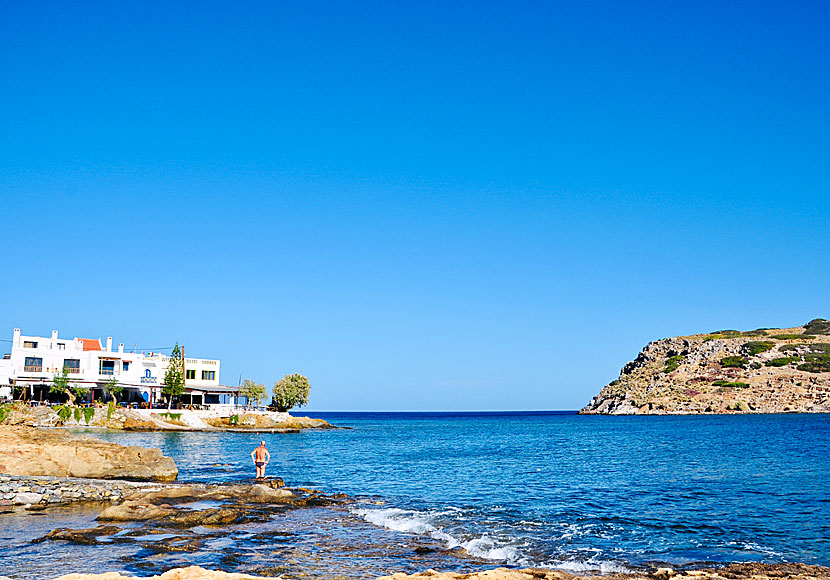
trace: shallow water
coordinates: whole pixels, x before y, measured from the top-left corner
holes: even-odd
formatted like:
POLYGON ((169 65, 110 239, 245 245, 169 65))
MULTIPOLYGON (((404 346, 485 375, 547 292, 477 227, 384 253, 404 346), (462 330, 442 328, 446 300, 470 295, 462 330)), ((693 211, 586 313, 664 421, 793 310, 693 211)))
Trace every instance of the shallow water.
MULTIPOLYGON (((273 456, 268 474, 282 476, 287 484, 349 494, 363 500, 344 508, 304 510, 263 525, 252 540, 244 531, 230 533, 212 548, 173 556, 146 553, 143 566, 124 558, 126 569, 159 571, 175 563, 205 563, 230 570, 284 571, 285 560, 300 566, 355 566, 348 577, 367 577, 392 570, 415 570, 430 567, 465 569, 488 563, 613 571, 666 563, 676 566, 747 561, 779 562, 792 561, 830 565, 830 415, 777 415, 634 417, 580 416, 569 414, 349 414, 314 414, 351 430, 308 431, 297 434, 185 433, 130 433, 89 430, 94 436, 124 444, 160 447, 177 460, 182 481, 239 481, 254 475, 249 453, 264 438, 273 456), (273 532, 280 549, 263 550, 262 540, 273 532), (425 541, 418 556, 412 548, 425 541)), ((92 546, 90 561, 96 569, 119 569, 119 565, 98 567, 100 547, 92 546)))

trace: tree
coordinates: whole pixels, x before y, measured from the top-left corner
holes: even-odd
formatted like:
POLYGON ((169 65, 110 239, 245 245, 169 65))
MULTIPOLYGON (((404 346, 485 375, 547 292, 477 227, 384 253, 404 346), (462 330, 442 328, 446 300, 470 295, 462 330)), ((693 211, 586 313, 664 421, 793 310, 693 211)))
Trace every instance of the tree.
POLYGON ((272 405, 276 407, 278 411, 285 412, 294 406, 299 407, 307 405, 310 388, 309 380, 304 376, 296 373, 287 375, 275 383, 273 390, 273 396, 272 405))
POLYGON ((55 374, 50 387, 50 392, 61 393, 66 395, 69 400, 69 404, 74 406, 76 401, 77 397, 86 395, 90 389, 71 385, 67 367, 64 366, 60 374, 55 374))
POLYGON ((247 400, 246 409, 250 407, 251 399, 256 400, 257 406, 260 404, 267 394, 267 390, 264 384, 258 383, 249 379, 245 379, 239 389, 239 395, 246 397, 247 400))
POLYGON ((166 370, 162 387, 162 393, 168 397, 168 411, 172 406, 172 397, 182 395, 185 390, 184 367, 184 362, 181 350, 177 342, 171 354, 169 365, 166 370))
POLYGON ((108 380, 104 383, 103 389, 105 393, 109 395, 116 404, 118 403, 118 396, 123 392, 124 388, 119 386, 117 377, 113 377, 108 380))

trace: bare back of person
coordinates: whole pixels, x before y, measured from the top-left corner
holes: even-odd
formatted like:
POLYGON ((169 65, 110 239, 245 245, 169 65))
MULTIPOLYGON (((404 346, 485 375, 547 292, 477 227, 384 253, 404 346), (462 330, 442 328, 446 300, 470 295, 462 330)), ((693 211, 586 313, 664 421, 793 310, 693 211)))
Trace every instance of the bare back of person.
POLYGON ((270 453, 266 447, 263 440, 259 446, 252 451, 251 455, 256 467, 256 477, 259 479, 265 477, 265 468, 270 461, 270 453))

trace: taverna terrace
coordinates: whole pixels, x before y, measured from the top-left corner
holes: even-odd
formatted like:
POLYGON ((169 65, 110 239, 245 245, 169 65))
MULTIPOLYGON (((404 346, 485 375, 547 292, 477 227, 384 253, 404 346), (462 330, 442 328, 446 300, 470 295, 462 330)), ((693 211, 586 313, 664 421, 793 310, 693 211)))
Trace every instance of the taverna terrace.
MULTIPOLYGON (((0 361, 0 399, 16 397, 39 402, 58 401, 63 395, 50 392, 53 378, 65 368, 70 378, 70 383, 90 390, 82 399, 87 403, 106 398, 105 386, 115 378, 123 389, 118 398, 121 402, 150 407, 165 401, 161 391, 165 373, 171 359, 162 353, 126 350, 122 342, 114 350, 112 337, 107 337, 104 344, 100 339, 77 338, 60 338, 56 329, 48 337, 22 335, 21 328, 13 331, 10 353, 5 353, 0 361)), ((248 402, 238 396, 238 388, 220 385, 220 361, 216 359, 189 358, 184 359, 185 375, 185 393, 177 399, 181 404, 214 407, 236 406, 248 402)))

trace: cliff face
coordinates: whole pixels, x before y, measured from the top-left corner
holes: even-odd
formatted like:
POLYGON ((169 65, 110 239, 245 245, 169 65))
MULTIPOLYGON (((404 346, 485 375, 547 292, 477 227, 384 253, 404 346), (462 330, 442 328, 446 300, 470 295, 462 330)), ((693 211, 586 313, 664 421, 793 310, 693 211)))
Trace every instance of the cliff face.
POLYGON ((749 412, 762 413, 797 412, 830 412, 830 322, 817 318, 804 326, 782 329, 762 329, 745 332, 730 330, 664 339, 649 343, 635 360, 626 364, 617 380, 611 382, 579 412, 585 414, 683 414, 749 412))

